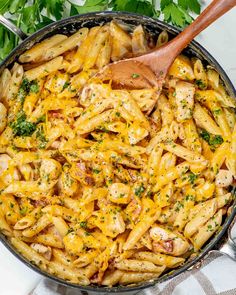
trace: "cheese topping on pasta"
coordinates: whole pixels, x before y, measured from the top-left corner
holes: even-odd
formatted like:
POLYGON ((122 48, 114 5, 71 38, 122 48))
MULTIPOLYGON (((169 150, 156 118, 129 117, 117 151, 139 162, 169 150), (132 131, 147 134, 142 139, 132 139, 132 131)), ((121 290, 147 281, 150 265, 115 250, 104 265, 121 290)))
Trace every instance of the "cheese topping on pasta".
MULTIPOLYGON (((84 285, 97 284, 106 286, 125 285, 153 279, 183 264, 194 252, 198 252, 204 245, 220 228, 223 218, 233 198, 229 188, 236 176, 236 129, 235 100, 228 95, 217 72, 209 66, 204 67, 201 60, 180 55, 174 61, 161 92, 157 88, 143 89, 114 89, 112 81, 99 80, 94 74, 111 62, 145 52, 168 41, 168 35, 164 31, 157 39, 149 36, 141 25, 135 28, 132 34, 127 32, 121 26, 113 21, 100 27, 82 28, 70 37, 58 34, 39 43, 21 55, 11 69, 6 69, 2 72, 0 84, 0 230, 20 253, 41 269, 73 283, 84 285)), ((130 78, 136 80, 135 72, 130 78)))

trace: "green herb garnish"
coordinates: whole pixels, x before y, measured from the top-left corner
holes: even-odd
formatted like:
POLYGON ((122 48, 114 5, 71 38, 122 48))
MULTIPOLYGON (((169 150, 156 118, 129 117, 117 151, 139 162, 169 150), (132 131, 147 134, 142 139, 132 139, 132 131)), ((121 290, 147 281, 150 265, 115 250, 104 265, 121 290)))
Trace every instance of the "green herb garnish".
POLYGON ((27 136, 31 136, 36 129, 36 124, 34 123, 32 123, 26 120, 26 116, 24 112, 22 110, 18 115, 16 121, 10 123, 10 127, 11 127, 13 131, 13 135, 16 136, 23 136, 21 137, 27 136))
POLYGON ((85 221, 81 222, 80 223, 80 227, 84 229, 87 229, 87 222, 85 221))
POLYGON ((133 73, 131 77, 135 79, 140 77, 140 75, 136 73, 133 73))
POLYGON ((201 80, 196 80, 196 85, 197 85, 199 89, 204 89, 208 86, 201 80))
POLYGON ((139 197, 141 196, 141 195, 145 190, 144 186, 143 185, 142 183, 139 187, 135 188, 135 195, 139 197))
POLYGON ((205 130, 202 130, 200 133, 200 137, 202 138, 208 143, 212 150, 213 149, 214 149, 224 142, 224 141, 221 135, 213 135, 209 133, 205 130))

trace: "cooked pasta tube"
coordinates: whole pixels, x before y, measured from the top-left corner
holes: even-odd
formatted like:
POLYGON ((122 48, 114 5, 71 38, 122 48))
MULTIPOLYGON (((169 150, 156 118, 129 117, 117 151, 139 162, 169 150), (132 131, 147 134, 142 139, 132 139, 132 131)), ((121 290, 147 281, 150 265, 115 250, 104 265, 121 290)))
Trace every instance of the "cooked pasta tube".
POLYGON ((165 270, 165 266, 157 266, 153 263, 149 261, 139 260, 131 259, 127 259, 125 260, 120 261, 116 263, 115 262, 115 267, 121 270, 128 271, 148 272, 155 273, 159 273, 165 270))
POLYGON ((43 56, 48 49, 54 46, 62 41, 67 39, 67 36, 59 34, 57 34, 53 36, 49 38, 48 38, 37 44, 32 48, 20 55, 19 60, 21 63, 34 62, 34 63, 37 62, 42 59, 43 56))
POLYGON ((203 107, 200 106, 200 104, 195 104, 195 107, 193 113, 193 117, 196 123, 196 125, 204 129, 210 133, 217 135, 222 135, 222 132, 218 126, 215 122, 203 107))
POLYGON ((9 106, 7 101, 6 99, 6 95, 9 88, 9 86, 8 86, 10 82, 11 78, 11 73, 8 69, 4 69, 1 75, 0 82, 0 101, 4 102, 4 103, 7 107, 9 106))
POLYGON ((236 177, 236 126, 235 124, 234 129, 232 135, 232 140, 230 146, 230 151, 226 156, 226 164, 228 168, 231 172, 234 177, 236 177))
POLYGON ((109 26, 105 26, 101 27, 94 40, 94 42, 95 43, 91 44, 90 49, 87 54, 84 61, 84 65, 83 66, 84 70, 87 70, 91 68, 95 65, 96 61, 104 43, 105 43, 109 35, 109 26))
POLYGON ((12 244, 20 254, 33 263, 37 265, 37 266, 45 271, 48 269, 48 262, 43 256, 39 254, 34 250, 30 247, 24 242, 17 238, 13 237, 10 239, 12 244))
POLYGON ((199 139, 199 135, 198 135, 196 127, 192 119, 185 121, 183 124, 185 136, 185 141, 189 149, 200 154, 201 154, 202 148, 201 143, 199 139))
POLYGON ((189 162, 190 163, 199 163, 203 165, 204 166, 206 166, 208 162, 207 161, 204 157, 199 154, 195 153, 196 152, 191 151, 184 147, 176 143, 167 143, 169 144, 164 144, 164 149, 189 162))
POLYGON ((73 264, 77 267, 79 268, 87 266, 89 264, 98 256, 99 252, 98 250, 90 250, 89 252, 85 253, 82 254, 81 252, 80 256, 75 260, 74 260, 73 264))
POLYGON ((15 63, 12 69, 12 73, 11 78, 9 83, 9 87, 5 97, 5 98, 8 102, 11 106, 13 102, 11 101, 16 97, 21 83, 23 78, 24 71, 22 66, 16 63, 15 63))
POLYGON ((42 210, 43 213, 47 213, 55 216, 59 216, 68 221, 71 221, 76 220, 77 216, 77 214, 71 209, 69 209, 65 207, 58 205, 49 205, 45 207, 42 210))
POLYGON ((123 272, 122 271, 117 269, 118 270, 116 270, 112 272, 106 272, 104 276, 101 284, 107 286, 112 286, 117 284, 120 280, 123 274, 123 272))
POLYGON ((89 47, 89 50, 94 41, 96 36, 98 33, 100 29, 100 28, 98 25, 97 27, 93 27, 93 28, 89 30, 87 37, 86 37, 78 48, 70 65, 68 69, 68 72, 71 73, 78 72, 76 71, 80 70, 84 63, 88 49, 89 47))
POLYGON ((188 162, 184 162, 174 167, 167 170, 166 173, 163 174, 158 177, 155 186, 153 187, 153 191, 156 192, 162 187, 167 184, 168 184, 169 181, 173 181, 174 180, 185 173, 186 173, 190 166, 188 162))
POLYGON ((225 142, 219 146, 216 150, 215 152, 212 156, 211 161, 211 166, 214 173, 217 174, 218 172, 225 160, 226 156, 229 152, 229 143, 227 142, 225 142))
POLYGON ((3 214, 1 207, 0 209, 0 228, 1 232, 7 236, 12 236, 12 230, 9 225, 6 221, 4 216, 4 212, 3 214))
MULTIPOLYGON (((63 218, 54 216, 51 217, 52 222, 57 230, 61 236, 62 238, 68 233, 69 227, 66 222, 65 222, 63 218)), ((50 220, 50 217, 49 218, 50 220)))
POLYGON ((123 247, 124 250, 127 250, 132 249, 142 236, 152 225, 157 219, 160 214, 160 211, 156 210, 155 211, 157 212, 150 212, 150 211, 145 215, 143 216, 142 220, 137 223, 132 230, 129 235, 123 247))
POLYGON ((33 240, 35 242, 43 244, 43 245, 52 247, 60 249, 64 249, 64 245, 61 239, 60 239, 54 235, 49 233, 45 233, 47 234, 41 234, 34 237, 33 240))
POLYGON ((78 134, 84 134, 92 131, 98 128, 98 127, 102 128, 102 126, 105 122, 106 123, 113 121, 116 117, 116 115, 114 111, 112 110, 107 110, 109 111, 105 111, 101 114, 94 117, 90 119, 85 121, 78 126, 77 129, 78 134))
POLYGON ((197 252, 213 234, 220 228, 222 221, 222 210, 219 210, 205 225, 200 227, 197 233, 191 238, 194 246, 194 248, 197 252))
POLYGON ((168 32, 165 30, 161 32, 158 37, 156 46, 159 47, 167 43, 169 39, 168 32))
POLYGON ((17 230, 23 230, 33 225, 36 221, 37 216, 40 212, 41 208, 39 207, 40 208, 35 208, 35 209, 25 216, 23 217, 19 220, 17 222, 14 226, 14 229, 17 230))
POLYGON ((22 231, 23 236, 31 238, 32 237, 36 235, 45 228, 51 223, 47 216, 45 215, 42 216, 42 217, 38 219, 36 223, 31 227, 26 229, 22 231))
POLYGON ((53 259, 58 262, 64 265, 71 266, 72 261, 73 263, 73 257, 68 254, 67 254, 62 250, 54 248, 52 251, 53 259))
POLYGON ((60 278, 68 280, 73 283, 76 283, 82 285, 88 285, 89 283, 89 281, 87 277, 85 276, 84 272, 77 269, 72 268, 61 264, 55 261, 51 261, 49 265, 48 266, 49 271, 52 273, 57 274, 60 278))
POLYGON ((133 53, 138 55, 139 54, 144 54, 148 49, 147 40, 145 34, 145 32, 142 26, 143 25, 138 25, 133 32, 132 39, 132 49, 133 53))
POLYGON ((161 265, 165 266, 169 268, 174 268, 182 264, 185 260, 184 258, 180 257, 169 256, 164 254, 142 251, 134 254, 133 257, 139 260, 148 261, 153 263, 157 265, 161 265))
POLYGON ((30 81, 31 81, 38 78, 42 78, 47 76, 51 73, 56 71, 57 70, 61 67, 63 61, 63 57, 61 56, 59 56, 55 58, 35 68, 29 70, 25 72, 25 78, 26 78, 30 81))
POLYGON ((192 236, 198 229, 201 226, 211 218, 215 213, 217 209, 217 201, 214 199, 213 199, 206 202, 204 207, 201 208, 193 219, 188 222, 184 230, 184 235, 188 238, 192 236))
POLYGON ((43 60, 47 60, 56 58, 57 57, 67 51, 72 49, 77 46, 79 46, 81 42, 85 39, 88 33, 88 28, 82 28, 79 30, 74 34, 51 47, 46 51, 44 52, 43 56, 43 60))
POLYGON ((124 285, 133 284, 141 282, 150 280, 158 277, 163 272, 157 273, 152 273, 134 272, 123 272, 123 274, 119 281, 120 284, 124 285))
POLYGON ((192 191, 192 194, 187 194, 185 198, 182 202, 180 202, 178 207, 176 208, 177 212, 176 217, 174 222, 174 226, 178 228, 179 230, 183 230, 183 229, 188 221, 189 219, 189 214, 190 210, 194 207, 194 203, 195 195, 192 191))

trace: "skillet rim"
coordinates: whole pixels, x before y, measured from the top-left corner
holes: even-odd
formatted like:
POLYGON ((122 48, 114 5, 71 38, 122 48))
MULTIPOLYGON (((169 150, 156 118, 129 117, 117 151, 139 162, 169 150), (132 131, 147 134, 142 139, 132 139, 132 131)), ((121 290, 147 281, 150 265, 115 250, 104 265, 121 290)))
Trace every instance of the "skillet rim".
MULTIPOLYGON (((71 283, 57 277, 40 269, 22 256, 10 243, 4 235, 0 232, 0 240, 7 249, 18 259, 31 269, 44 276, 62 285, 83 291, 94 292, 98 293, 102 292, 111 293, 118 293, 139 291, 146 288, 152 287, 157 284, 166 281, 199 264, 204 257, 219 243, 221 242, 228 228, 236 215, 236 199, 233 204, 233 209, 231 214, 226 219, 220 232, 214 236, 206 246, 202 249, 200 254, 193 259, 187 262, 182 266, 152 281, 143 282, 134 286, 102 287, 95 286, 91 285, 87 286, 83 286, 71 283)), ((65 26, 75 23, 84 19, 85 22, 89 20, 103 18, 115 18, 123 21, 131 19, 135 21, 141 21, 150 26, 151 25, 155 26, 162 30, 165 29, 170 33, 176 35, 181 32, 180 30, 162 21, 138 14, 126 12, 115 12, 106 11, 102 12, 95 12, 72 16, 50 24, 28 37, 13 50, 0 65, 0 73, 14 61, 20 54, 26 50, 25 45, 29 48, 38 42, 46 38, 48 34, 59 28, 61 29, 65 26)), ((192 41, 187 48, 191 51, 200 56, 218 71, 225 86, 225 87, 231 96, 236 97, 236 91, 232 83, 224 70, 212 55, 202 46, 197 41, 192 41)))

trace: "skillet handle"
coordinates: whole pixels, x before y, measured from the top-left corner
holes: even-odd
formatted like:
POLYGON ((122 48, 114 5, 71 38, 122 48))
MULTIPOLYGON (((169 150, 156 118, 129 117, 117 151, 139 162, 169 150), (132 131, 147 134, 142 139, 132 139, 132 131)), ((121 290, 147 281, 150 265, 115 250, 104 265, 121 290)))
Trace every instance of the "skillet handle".
POLYGON ((225 254, 235 261, 236 263, 236 216, 235 216, 233 221, 230 226, 228 230, 228 237, 225 243, 220 247, 218 251, 223 254, 225 254))
POLYGON ((0 23, 12 32, 22 40, 26 39, 28 36, 19 28, 13 23, 4 17, 5 16, 0 15, 0 23))

